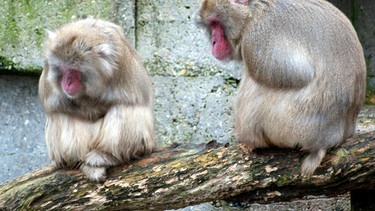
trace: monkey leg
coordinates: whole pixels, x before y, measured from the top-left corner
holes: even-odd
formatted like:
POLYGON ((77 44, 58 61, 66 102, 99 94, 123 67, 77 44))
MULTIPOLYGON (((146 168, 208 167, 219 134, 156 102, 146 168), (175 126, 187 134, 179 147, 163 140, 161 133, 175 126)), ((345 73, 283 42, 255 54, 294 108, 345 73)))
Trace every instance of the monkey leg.
POLYGON ((264 133, 262 125, 265 118, 268 114, 265 108, 264 103, 264 98, 261 94, 262 90, 258 84, 250 78, 245 76, 240 83, 239 91, 236 97, 235 108, 234 107, 235 117, 235 136, 240 143, 245 144, 249 148, 262 148, 270 146, 267 138, 264 133))
POLYGON ((251 127, 250 125, 247 125, 247 127, 240 127, 236 126, 235 131, 235 135, 239 142, 245 145, 248 149, 261 148, 267 148, 265 147, 273 146, 264 135, 261 129, 256 127, 256 126, 251 127))
POLYGON ((101 121, 95 122, 85 121, 79 118, 76 118, 72 116, 60 113, 56 113, 52 114, 47 114, 47 121, 45 129, 46 144, 48 151, 50 159, 55 161, 57 166, 65 167, 70 168, 76 168, 78 163, 83 162, 87 153, 89 152, 89 146, 91 141, 96 137, 101 125, 101 121))
POLYGON ((153 125, 153 118, 152 109, 147 106, 132 106, 118 105, 113 107, 109 110, 104 118, 103 124, 100 131, 100 135, 94 143, 93 148, 111 155, 119 161, 119 162, 124 163, 143 155, 151 153, 155 145, 155 139, 153 125))
POLYGON ((106 171, 109 167, 129 162, 129 161, 142 155, 151 153, 155 143, 153 128, 153 122, 152 111, 149 107, 141 106, 133 106, 117 105, 110 108, 105 117, 102 119, 101 126, 95 139, 90 144, 90 151, 86 153, 83 164, 81 166, 81 171, 86 174, 90 180, 99 181, 103 181, 106 176, 106 171))

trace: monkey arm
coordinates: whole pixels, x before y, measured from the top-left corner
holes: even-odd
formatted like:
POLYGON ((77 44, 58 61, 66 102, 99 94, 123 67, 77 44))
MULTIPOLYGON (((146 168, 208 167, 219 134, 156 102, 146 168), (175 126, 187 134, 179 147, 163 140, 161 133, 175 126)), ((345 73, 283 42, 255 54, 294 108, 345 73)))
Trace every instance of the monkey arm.
POLYGON ((336 195, 352 190, 362 188, 366 189, 375 186, 375 132, 370 132, 347 140, 342 147, 330 152, 314 176, 308 179, 299 176, 299 159, 304 156, 302 152, 285 153, 285 150, 274 150, 249 153, 238 144, 227 147, 213 145, 209 147, 189 145, 163 149, 135 163, 110 169, 106 181, 102 183, 98 183, 87 180, 79 170, 63 170, 52 167, 45 167, 0 185, 0 209, 11 210, 48 210, 53 208, 98 209, 115 209, 140 210, 153 208, 157 210, 162 209, 172 209, 200 203, 222 199, 227 199, 240 202, 259 202, 268 203, 302 198, 307 195, 336 195))
POLYGON ((273 43, 269 43, 264 52, 258 52, 250 48, 248 49, 244 49, 244 54, 252 58, 244 61, 249 71, 249 74, 258 82, 269 87, 276 88, 301 88, 307 86, 313 79, 315 75, 315 67, 307 50, 300 45, 295 41, 289 41, 285 39, 273 43))
POLYGON ((97 139, 93 144, 95 148, 104 152, 110 152, 114 151, 113 155, 121 162, 127 162, 141 155, 151 153, 154 146, 155 136, 150 132, 153 128, 153 118, 152 111, 149 107, 143 106, 131 106, 120 104, 111 107, 106 114, 103 120, 103 123, 99 133, 100 134, 97 139))

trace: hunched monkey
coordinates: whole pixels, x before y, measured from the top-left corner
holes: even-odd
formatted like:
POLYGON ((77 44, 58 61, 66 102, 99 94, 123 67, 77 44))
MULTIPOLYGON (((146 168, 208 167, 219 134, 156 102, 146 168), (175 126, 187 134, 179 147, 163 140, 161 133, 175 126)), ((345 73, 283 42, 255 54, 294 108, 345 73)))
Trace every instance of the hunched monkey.
POLYGON ((131 160, 151 153, 156 144, 155 139, 153 121, 153 92, 151 82, 135 49, 128 43, 121 28, 113 23, 97 19, 85 19, 62 26, 55 32, 49 32, 44 45, 45 64, 39 83, 39 97, 42 105, 47 115, 47 121, 45 129, 45 137, 50 159, 55 161, 58 166, 69 168, 79 168, 86 174, 89 179, 96 181, 104 181, 108 167, 126 163, 131 160))
POLYGON ((346 139, 352 136, 355 130, 356 119, 365 96, 366 74, 366 67, 362 48, 355 31, 350 22, 345 15, 327 1, 317 0, 201 0, 199 9, 196 14, 196 22, 206 30, 211 42, 211 52, 218 60, 235 60, 244 62, 244 69, 235 104, 235 134, 238 140, 250 148, 259 148, 275 146, 289 148, 299 147, 308 153, 302 164, 301 175, 311 176, 320 164, 328 149, 339 145, 346 139))

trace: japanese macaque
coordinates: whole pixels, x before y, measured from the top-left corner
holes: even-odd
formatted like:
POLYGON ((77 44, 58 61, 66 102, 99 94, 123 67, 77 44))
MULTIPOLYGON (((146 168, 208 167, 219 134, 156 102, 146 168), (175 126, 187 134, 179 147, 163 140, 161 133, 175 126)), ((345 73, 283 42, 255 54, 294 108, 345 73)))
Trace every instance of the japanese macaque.
POLYGON ((153 92, 151 82, 135 49, 128 43, 121 28, 114 24, 106 21, 93 19, 85 19, 65 25, 55 32, 49 32, 44 45, 45 62, 44 67, 39 83, 39 97, 42 105, 47 115, 47 121, 45 129, 45 137, 50 159, 55 161, 58 166, 68 168, 79 168, 90 179, 96 181, 105 181, 107 167, 127 163, 131 160, 151 153, 155 145, 155 139, 153 121, 153 92))
POLYGON ((238 140, 250 148, 279 147, 292 148, 297 147, 309 153, 302 163, 301 174, 310 177, 320 164, 327 151, 331 148, 339 145, 346 139, 353 135, 355 129, 356 119, 365 96, 366 69, 363 51, 355 31, 350 22, 345 15, 327 1, 319 0, 201 0, 199 9, 196 14, 196 20, 198 24, 207 30, 211 43, 212 54, 219 60, 232 60, 242 61, 244 65, 243 74, 235 104, 235 134, 238 140))

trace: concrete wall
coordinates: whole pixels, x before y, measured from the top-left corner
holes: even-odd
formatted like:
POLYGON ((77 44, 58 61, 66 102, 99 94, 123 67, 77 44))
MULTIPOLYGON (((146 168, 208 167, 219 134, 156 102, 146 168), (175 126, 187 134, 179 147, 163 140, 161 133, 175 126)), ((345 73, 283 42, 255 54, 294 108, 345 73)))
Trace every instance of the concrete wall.
MULTIPOLYGON (((18 1, 0 1, 0 12, 2 16, 0 27, 0 73, 40 73, 43 60, 41 53, 41 47, 45 34, 46 29, 53 30, 65 23, 89 16, 107 19, 115 22, 123 27, 129 39, 140 53, 153 80, 156 96, 156 128, 161 145, 177 141, 194 140, 204 142, 210 139, 216 139, 220 141, 227 141, 231 136, 232 121, 230 117, 231 104, 236 88, 240 73, 241 65, 234 63, 224 64, 214 59, 210 52, 209 42, 203 31, 194 24, 193 14, 197 7, 198 0, 176 1, 168 0, 148 1, 144 0, 134 1, 110 1, 106 0, 68 1, 22 0, 18 1)), ((368 102, 375 102, 370 91, 375 90, 375 81, 374 77, 375 63, 373 56, 375 52, 374 42, 375 26, 374 4, 369 0, 332 0, 353 22, 358 31, 359 36, 364 46, 369 76, 368 102)))
MULTIPOLYGON (((141 1, 122 1, 40 1, 36 0, 29 4, 25 1, 0 1, 0 23, 0 75, 8 73, 26 75, 40 73, 43 61, 41 53, 41 46, 46 29, 53 30, 62 24, 86 16, 92 16, 111 20, 124 27, 127 36, 138 49, 151 76, 155 92, 155 128, 160 146, 167 145, 173 142, 187 142, 204 143, 214 139, 223 142, 234 140, 232 134, 233 123, 231 115, 231 104, 237 84, 236 80, 227 69, 223 70, 217 66, 209 53, 207 41, 196 27, 190 18, 196 5, 194 0, 187 3, 181 1, 168 3, 141 1), (173 8, 182 8, 181 12, 176 10, 173 16, 168 16, 168 5, 173 5, 173 8), (199 46, 191 48, 191 42, 199 46), (203 53, 205 57, 198 57, 203 53)), ((3 170, 0 174, 0 182, 19 176, 32 170, 49 164, 45 147, 43 134, 45 117, 37 98, 37 89, 38 77, 23 77, 2 75, 0 79, 0 144, 0 164, 3 170)))
POLYGON ((344 12, 351 20, 358 34, 358 36, 362 44, 365 55, 367 66, 367 95, 366 102, 368 103, 375 104, 375 46, 375 2, 372 0, 328 0, 331 2, 344 12))
MULTIPOLYGON (((166 75, 178 75, 182 69, 188 70, 186 76, 222 74, 239 76, 231 71, 234 69, 218 62, 210 55, 208 41, 200 29, 195 26, 192 16, 197 7, 198 0, 174 0, 159 0, 155 1, 137 0, 126 1, 116 0, 112 1, 106 0, 89 0, 79 1, 71 0, 63 1, 53 0, 49 1, 41 0, 30 1, 26 0, 13 1, 9 0, 2 0, 0 4, 0 73, 10 69, 13 71, 40 72, 42 63, 41 46, 45 33, 45 29, 53 30, 62 24, 88 16, 102 18, 116 22, 123 27, 127 35, 147 63, 151 74, 166 75)), ((373 82, 375 67, 375 45, 375 16, 374 12, 375 6, 372 0, 329 0, 345 13, 352 21, 357 31, 364 48, 368 67, 370 87, 374 87, 373 82)))
POLYGON ((155 123, 160 145, 167 145, 174 141, 182 142, 187 141, 205 142, 212 139, 223 141, 231 140, 232 123, 230 113, 230 107, 237 83, 239 71, 229 71, 237 65, 226 65, 218 63, 210 54, 208 41, 200 29, 196 27, 191 17, 197 6, 195 0, 189 1, 112 1, 80 1, 35 1, 29 5, 24 1, 15 2, 9 1, 3 1, 0 10, 7 18, 0 33, 0 45, 2 49, 0 56, 4 59, 2 72, 19 72, 23 74, 33 72, 40 73, 43 60, 41 53, 41 46, 46 29, 53 30, 65 22, 69 22, 85 16, 92 16, 111 20, 123 26, 128 38, 139 51, 151 76, 154 85, 156 102, 155 107, 155 123))

